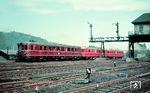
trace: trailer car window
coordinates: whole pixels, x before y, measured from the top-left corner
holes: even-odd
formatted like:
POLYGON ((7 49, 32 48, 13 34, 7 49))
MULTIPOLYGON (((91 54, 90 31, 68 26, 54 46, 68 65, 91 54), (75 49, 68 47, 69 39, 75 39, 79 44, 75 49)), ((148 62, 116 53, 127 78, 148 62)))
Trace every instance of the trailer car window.
POLYGON ((71 51, 74 51, 74 48, 71 48, 71 51))
POLYGON ((60 51, 60 47, 58 47, 57 50, 60 51))
POLYGON ((51 50, 51 47, 49 47, 49 50, 51 50))
POLYGON ((64 51, 64 47, 62 47, 61 50, 64 51))
POLYGON ((70 51, 70 48, 68 48, 68 51, 70 51))
POLYGON ((77 51, 77 48, 75 48, 75 51, 77 51))

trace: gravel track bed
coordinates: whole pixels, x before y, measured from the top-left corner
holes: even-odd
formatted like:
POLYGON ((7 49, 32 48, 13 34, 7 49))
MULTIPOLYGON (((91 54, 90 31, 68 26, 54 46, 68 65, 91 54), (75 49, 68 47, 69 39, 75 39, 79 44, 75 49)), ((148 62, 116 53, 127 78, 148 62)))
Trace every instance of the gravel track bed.
MULTIPOLYGON (((37 74, 51 73, 60 72, 64 72, 69 71, 67 72, 73 73, 71 72, 76 73, 85 72, 85 69, 88 67, 93 68, 93 70, 97 70, 98 71, 112 69, 113 67, 111 62, 110 64, 110 62, 106 64, 107 63, 102 63, 102 64, 99 62, 88 62, 88 64, 82 64, 67 66, 54 66, 46 67, 36 68, 23 70, 19 70, 19 69, 15 71, 4 71, 0 72, 0 79, 4 79, 5 78, 9 79, 14 78, 19 78, 20 76, 20 78, 24 77, 22 78, 27 79, 31 76, 37 74)), ((126 67, 130 65, 132 63, 126 64, 118 63, 117 67, 121 67, 126 66, 126 67)))
MULTIPOLYGON (((29 78, 30 76, 38 74, 54 73, 57 72, 65 72, 67 71, 73 73, 71 72, 76 73, 85 72, 85 69, 88 67, 93 68, 91 69, 99 71, 103 70, 112 69, 113 65, 112 60, 109 60, 105 62, 97 60, 87 60, 89 61, 84 61, 80 62, 80 65, 78 62, 80 61, 77 61, 77 63, 79 64, 76 64, 76 62, 69 63, 70 64, 72 65, 55 66, 49 66, 49 67, 45 64, 46 66, 47 67, 42 66, 44 67, 35 67, 34 65, 33 69, 24 69, 26 70, 22 69, 24 70, 17 69, 19 70, 5 71, 1 71, 0 74, 0 79, 4 80, 5 79, 12 79, 16 80, 15 79, 19 80, 20 77, 20 80, 26 79, 25 80, 29 78), (75 65, 73 65, 74 63, 75 65)), ((134 64, 139 64, 137 63, 129 63, 121 62, 117 62, 117 67, 121 67, 126 66, 126 67, 133 64, 136 65, 134 64)), ((68 64, 66 63, 60 63, 63 64, 68 64)), ((31 63, 28 63, 29 67, 30 66, 29 64, 31 63)), ((40 63, 40 64, 44 64, 45 63, 40 63)), ((55 63, 51 63, 49 64, 53 64, 55 63)), ((26 62, 25 64, 27 64, 26 62)), ((32 68, 32 65, 31 66, 32 68)))
MULTIPOLYGON (((102 82, 106 82, 114 79, 120 79, 118 78, 128 77, 136 75, 147 72, 149 71, 150 67, 146 67, 144 68, 138 68, 133 70, 121 71, 116 72, 108 74, 101 75, 99 76, 91 77, 91 81, 93 81, 89 84, 94 84, 102 82)), ((70 82, 67 83, 62 85, 55 86, 57 87, 48 88, 44 88, 38 91, 38 93, 48 93, 48 91, 51 91, 51 93, 56 93, 60 92, 61 93, 63 91, 75 88, 84 87, 82 86, 90 85, 88 84, 73 84, 70 82)), ((22 93, 34 93, 35 91, 34 89, 33 91, 29 91, 21 92, 22 93)), ((89 93, 91 92, 86 91, 89 93)))
MULTIPOLYGON (((86 61, 88 62, 83 62, 76 64, 76 62, 71 63, 70 63, 71 65, 54 66, 52 66, 50 65, 49 67, 45 64, 47 66, 37 67, 33 66, 33 68, 31 69, 23 69, 22 71, 21 66, 19 69, 10 71, 1 71, 0 74, 0 78, 11 78, 9 77, 13 78, 24 77, 29 77, 30 75, 39 74, 50 73, 57 72, 70 71, 70 72, 74 71, 74 72, 78 70, 85 69, 88 67, 94 68, 95 67, 104 66, 102 65, 108 66, 112 66, 112 63, 111 62, 107 62, 103 63, 105 62, 93 61, 86 61), (72 64, 74 63, 74 65, 72 64)), ((123 63, 118 63, 118 66, 122 64, 123 63)), ((40 63, 40 64, 44 64, 45 63, 40 63)), ((65 64, 67 63, 63 63, 61 64, 65 64)), ((31 68, 32 66, 31 64, 31 66, 29 65, 31 68)))
MULTIPOLYGON (((83 60, 81 61, 71 61, 53 62, 33 63, 20 63, 16 62, 4 63, 0 63, 0 79, 10 78, 8 79, 15 78, 23 78, 25 79, 20 79, 21 81, 24 80, 28 80, 30 76, 44 74, 49 73, 62 72, 76 73, 85 72, 85 69, 89 67, 92 68, 93 71, 100 71, 112 69, 114 68, 113 65, 113 61, 111 60, 83 60), (19 69, 16 68, 19 67, 19 69), (7 71, 4 71, 5 70, 7 71)), ((100 82, 103 78, 104 79, 102 82, 106 81, 104 80, 108 81, 116 78, 127 77, 134 75, 136 75, 142 72, 146 71, 150 68, 146 69, 147 68, 138 68, 142 71, 136 70, 137 71, 129 70, 128 72, 124 71, 119 71, 113 74, 113 73, 100 76, 91 77, 92 82, 90 83, 92 84, 100 82), (127 73, 128 74, 123 74, 123 73, 127 73)), ((50 88, 46 87, 42 89, 39 90, 38 93, 48 93, 48 91, 52 91, 49 93, 55 93, 71 89, 71 88, 75 88, 82 87, 87 85, 89 84, 73 84, 70 82, 59 85, 58 85, 58 86, 50 88)), ((117 65, 117 67, 131 67, 135 65, 142 64, 148 64, 147 62, 141 63, 140 62, 128 63, 124 61, 116 61, 117 65)), ((13 92, 16 93, 35 93, 38 92, 34 90, 32 91, 26 91, 25 89, 25 92, 13 92)), ((64 73, 63 75, 65 75, 64 73)), ((57 74, 56 75, 57 77, 57 74)))

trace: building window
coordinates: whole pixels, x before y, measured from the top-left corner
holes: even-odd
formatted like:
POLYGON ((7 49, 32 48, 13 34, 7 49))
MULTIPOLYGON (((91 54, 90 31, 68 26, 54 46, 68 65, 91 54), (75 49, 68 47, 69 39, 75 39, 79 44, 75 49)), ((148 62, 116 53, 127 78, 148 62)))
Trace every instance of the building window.
POLYGON ((148 33, 150 34, 150 26, 149 24, 149 29, 148 33))
POLYGON ((139 25, 139 30, 140 34, 143 34, 143 25, 139 25))

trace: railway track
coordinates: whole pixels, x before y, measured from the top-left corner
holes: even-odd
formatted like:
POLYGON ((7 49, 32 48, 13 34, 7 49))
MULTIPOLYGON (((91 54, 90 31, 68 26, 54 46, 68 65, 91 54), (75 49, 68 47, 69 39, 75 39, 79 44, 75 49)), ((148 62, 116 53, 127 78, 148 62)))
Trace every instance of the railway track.
MULTIPOLYGON (((31 65, 30 67, 26 67, 18 66, 12 68, 8 68, 4 70, 4 69, 2 70, 1 68, 0 75, 0 79, 2 78, 6 78, 11 79, 7 77, 9 77, 13 78, 20 77, 28 77, 29 75, 36 74, 48 73, 53 72, 57 72, 66 71, 70 70, 69 71, 77 69, 78 70, 82 68, 90 67, 92 68, 100 66, 103 66, 100 64, 92 65, 91 63, 89 67, 89 65, 81 64, 83 65, 77 65, 73 66, 75 65, 67 66, 57 66, 59 67, 55 66, 48 66, 50 65, 46 66, 48 65, 38 66, 33 66, 31 65), (15 75, 17 76, 12 76, 15 75)), ((134 63, 133 65, 137 65, 136 64, 138 65, 138 63, 134 63)), ((133 63, 128 63, 129 67, 130 65, 131 64, 133 63)), ((143 63, 146 64, 148 63, 143 63)), ((121 62, 120 64, 122 64, 121 62)), ((142 64, 141 62, 140 64, 142 64)), ((110 63, 109 65, 111 65, 110 63)))
MULTIPOLYGON (((50 73, 53 72, 51 73, 55 72, 68 71, 83 69, 83 68, 86 69, 88 67, 94 68, 95 67, 102 66, 108 63, 101 63, 103 64, 96 62, 97 63, 92 63, 88 62, 88 64, 83 63, 81 64, 74 65, 72 64, 68 66, 69 65, 65 66, 53 66, 49 65, 51 66, 44 64, 46 65, 38 66, 40 65, 36 66, 31 65, 27 66, 21 65, 14 67, 7 67, 4 69, 0 68, 1 69, 0 74, 0 79, 3 79, 8 78, 6 79, 17 78, 18 80, 18 77, 22 77, 26 79, 31 75, 36 74, 50 73)), ((111 64, 112 63, 107 64, 110 66, 111 64)), ((125 64, 123 63, 117 63, 120 64, 125 64)), ((132 64, 133 63, 129 63, 128 65, 132 64)), ((136 62, 135 64, 137 64, 136 62)))
POLYGON ((57 76, 52 76, 45 78, 34 80, 20 81, 15 82, 1 83, 0 86, 0 92, 6 91, 10 91, 19 89, 32 87, 32 88, 36 86, 40 86, 44 85, 45 86, 49 85, 53 86, 57 84, 68 82, 71 80, 81 77, 81 75, 70 75, 66 76, 59 76, 55 77, 57 76), (49 79, 52 81, 47 80, 49 79), (48 81, 50 82, 47 82, 48 81))
MULTIPOLYGON (((84 61, 86 62, 79 61, 81 62, 75 61, 77 62, 53 62, 39 63, 0 63, 0 70, 1 72, 6 71, 10 71, 21 70, 30 69, 34 69, 43 67, 47 68, 45 67, 55 67, 70 66, 77 66, 81 65, 86 66, 96 66, 109 64, 110 65, 109 63, 112 63, 112 60, 110 60, 105 62, 97 61, 86 61, 88 62, 84 61)), ((117 63, 120 64, 131 64, 133 63, 119 62, 117 63)), ((134 62, 135 64, 139 62, 134 62)))
MULTIPOLYGON (((48 86, 50 87, 58 85, 64 83, 71 81, 78 78, 84 78, 86 76, 85 73, 81 72, 83 73, 70 75, 64 76, 52 76, 40 79, 35 80, 19 81, 15 82, 3 83, 0 84, 0 89, 1 93, 3 91, 9 91, 23 89, 21 88, 27 89, 31 88, 35 89, 38 85, 39 87, 42 86, 48 86)), ((92 76, 96 76, 97 75, 110 73, 118 71, 133 69, 138 68, 144 67, 149 65, 147 64, 141 64, 137 66, 134 65, 133 67, 133 65, 130 67, 115 68, 110 70, 103 71, 99 71, 93 72, 92 76)))

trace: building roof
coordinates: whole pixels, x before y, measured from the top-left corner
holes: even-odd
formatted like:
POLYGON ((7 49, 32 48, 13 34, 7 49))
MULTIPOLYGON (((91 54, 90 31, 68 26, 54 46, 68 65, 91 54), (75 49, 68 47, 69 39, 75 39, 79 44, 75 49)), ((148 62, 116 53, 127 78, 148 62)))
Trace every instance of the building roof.
POLYGON ((150 23, 150 13, 145 13, 143 14, 137 18, 133 21, 131 22, 134 24, 145 24, 150 23))

